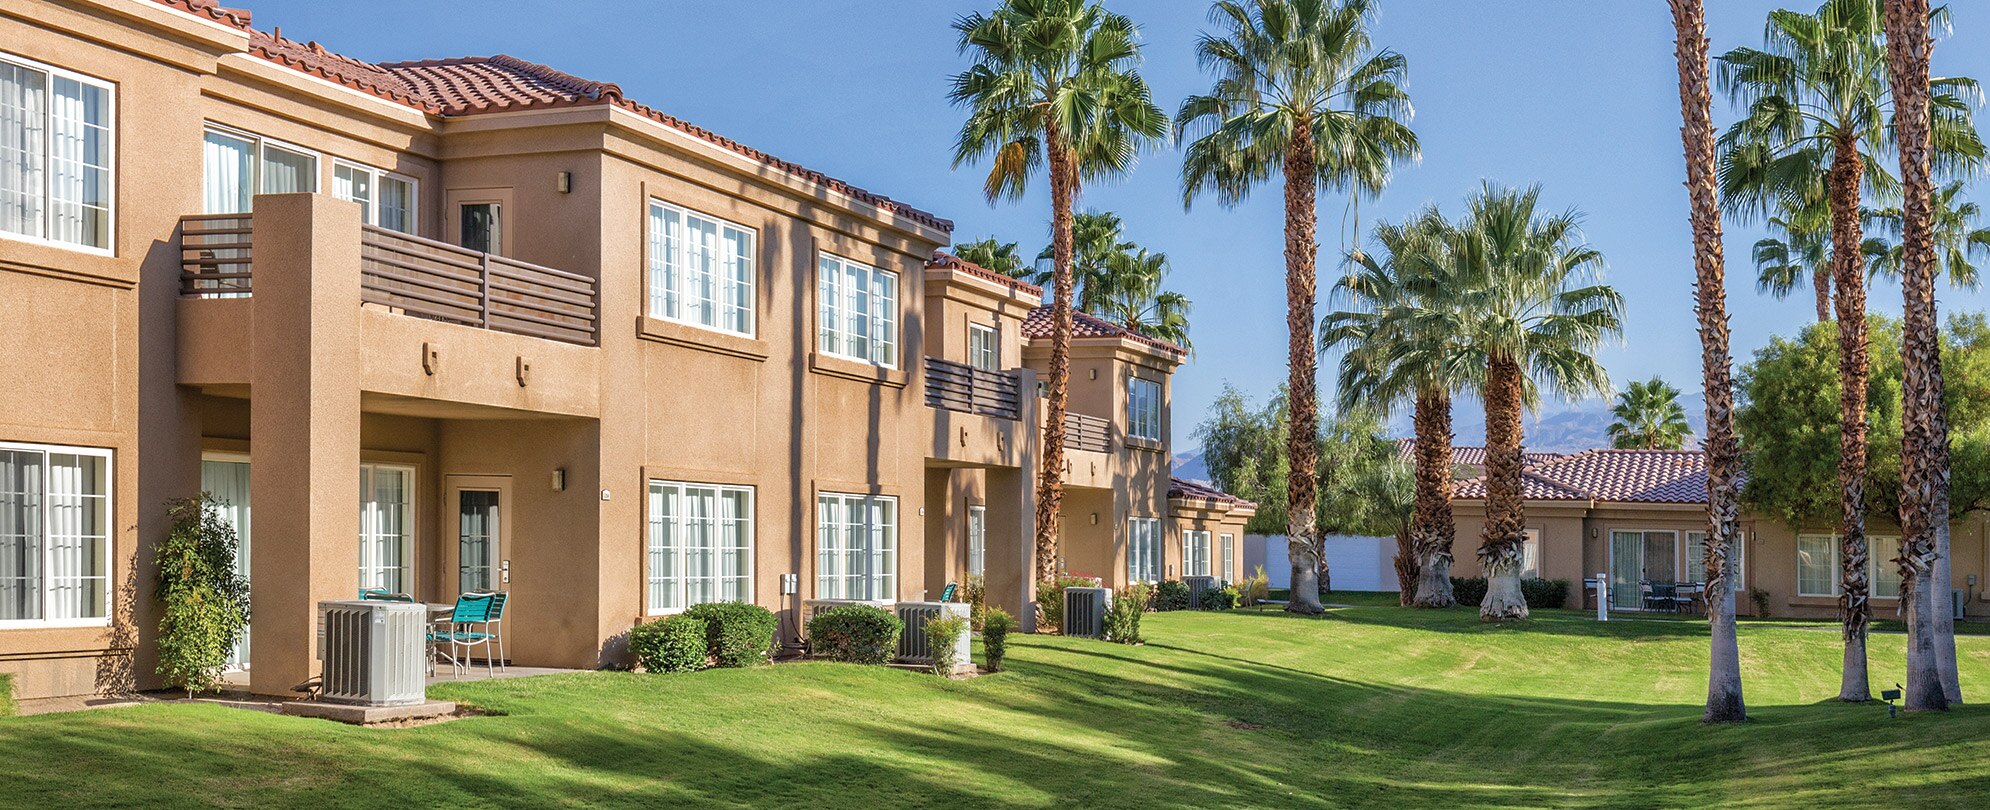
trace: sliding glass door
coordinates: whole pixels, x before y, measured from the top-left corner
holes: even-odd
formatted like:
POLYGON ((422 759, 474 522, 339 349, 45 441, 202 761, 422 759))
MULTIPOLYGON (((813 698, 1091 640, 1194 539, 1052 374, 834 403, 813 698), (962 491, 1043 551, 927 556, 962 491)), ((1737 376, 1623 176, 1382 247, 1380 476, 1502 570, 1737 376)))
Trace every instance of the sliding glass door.
POLYGON ((378 588, 393 593, 411 593, 410 560, 412 548, 413 483, 414 468, 410 467, 367 464, 360 467, 361 527, 358 581, 359 589, 378 588))

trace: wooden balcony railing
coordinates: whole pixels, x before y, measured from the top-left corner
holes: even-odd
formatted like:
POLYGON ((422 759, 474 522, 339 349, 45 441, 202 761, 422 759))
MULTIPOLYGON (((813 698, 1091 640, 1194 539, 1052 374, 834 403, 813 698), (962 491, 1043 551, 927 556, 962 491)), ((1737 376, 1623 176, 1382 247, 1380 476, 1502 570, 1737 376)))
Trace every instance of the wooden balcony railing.
POLYGON ((1111 422, 1103 418, 1067 411, 1064 420, 1066 449, 1073 450, 1099 452, 1108 452, 1112 449, 1111 422))
POLYGON ((929 356, 924 359, 927 405, 936 408, 992 416, 1014 420, 1020 417, 1020 380, 1015 373, 976 369, 967 365, 929 356))
POLYGON ((181 218, 181 242, 182 256, 181 295, 193 297, 243 297, 250 294, 251 231, 252 219, 249 214, 187 215, 181 218))

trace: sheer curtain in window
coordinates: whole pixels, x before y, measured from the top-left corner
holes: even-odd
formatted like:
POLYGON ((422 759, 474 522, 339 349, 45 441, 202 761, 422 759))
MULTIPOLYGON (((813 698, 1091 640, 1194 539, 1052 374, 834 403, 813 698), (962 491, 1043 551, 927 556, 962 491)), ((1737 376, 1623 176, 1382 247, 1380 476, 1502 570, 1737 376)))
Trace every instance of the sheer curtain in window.
POLYGON ((261 193, 272 194, 317 191, 316 160, 314 156, 263 143, 261 169, 261 193))
MULTIPOLYGON (((202 489, 217 501, 220 517, 233 528, 237 536, 236 572, 246 579, 250 571, 252 508, 249 471, 251 466, 246 462, 219 460, 202 460, 202 489)), ((249 634, 246 628, 231 650, 229 665, 239 668, 249 663, 249 634)))
POLYGON ((44 471, 42 454, 31 452, 0 450, 0 620, 32 620, 42 618, 41 503, 44 471))
POLYGON ((46 74, 16 65, 0 62, 0 231, 31 236, 42 236, 42 203, 46 74))
POLYGON ((210 131, 205 134, 203 147, 204 163, 203 191, 204 213, 214 214, 246 212, 250 210, 253 193, 251 186, 253 175, 254 144, 249 141, 219 132, 210 131))
POLYGON ((49 142, 49 237, 60 242, 103 248, 109 245, 110 213, 110 166, 109 93, 105 89, 58 76, 53 81, 49 142))
POLYGON ((107 526, 107 494, 105 490, 105 461, 102 457, 53 453, 48 456, 48 512, 46 532, 50 558, 50 585, 53 619, 101 618, 108 615, 107 526))

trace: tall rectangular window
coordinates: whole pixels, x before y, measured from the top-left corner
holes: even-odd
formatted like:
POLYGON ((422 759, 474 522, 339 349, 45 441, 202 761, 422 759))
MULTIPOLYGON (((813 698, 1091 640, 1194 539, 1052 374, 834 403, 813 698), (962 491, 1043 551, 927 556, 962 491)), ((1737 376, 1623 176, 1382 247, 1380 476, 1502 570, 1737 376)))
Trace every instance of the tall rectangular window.
MULTIPOLYGON (((1870 596, 1877 598, 1897 598, 1901 597, 1902 579, 1896 559, 1900 554, 1900 541, 1898 537, 1872 536, 1868 538, 1871 570, 1870 577, 1870 596)), ((1939 604, 1937 609, 1947 609, 1939 604)))
POLYGON ((968 574, 981 577, 985 572, 986 536, 986 507, 970 505, 968 509, 967 518, 968 549, 967 558, 968 574))
POLYGON ((1184 532, 1184 551, 1183 576, 1209 576, 1211 559, 1211 533, 1207 531, 1188 530, 1184 532))
POLYGON ((1796 545, 1798 584, 1798 596, 1837 596, 1840 577, 1838 557, 1839 545, 1835 535, 1799 535, 1796 545))
POLYGON ((968 351, 969 365, 975 369, 995 371, 1000 370, 1000 333, 996 328, 981 324, 970 324, 968 332, 968 351))
POLYGON ((359 589, 383 589, 392 593, 410 593, 413 541, 414 467, 362 464, 360 470, 360 545, 358 583, 359 589))
POLYGON ((817 598, 894 601, 896 592, 896 537, 897 499, 893 497, 830 493, 821 493, 818 499, 817 598))
MULTIPOLYGON (((1699 531, 1687 532, 1687 546, 1684 570, 1688 572, 1688 576, 1697 581, 1704 582, 1709 579, 1705 566, 1705 544, 1708 533, 1699 531)), ((1746 535, 1738 532, 1731 558, 1733 581, 1738 591, 1745 591, 1745 563, 1746 535)))
POLYGON ((648 545, 648 611, 653 614, 678 611, 697 604, 715 602, 752 601, 753 488, 651 480, 649 484, 648 545))
POLYGON ((1220 560, 1220 569, 1216 575, 1226 581, 1232 581, 1237 578, 1237 574, 1233 573, 1234 555, 1234 534, 1225 533, 1220 536, 1221 555, 1220 560))
POLYGON ((67 245, 108 251, 111 242, 113 199, 113 91, 110 84, 82 75, 0 53, 0 233, 67 245))
POLYGON ((337 198, 361 204, 363 222, 399 232, 413 234, 415 230, 415 181, 383 170, 359 164, 338 161, 334 163, 333 193, 337 198))
POLYGON ((1539 529, 1525 529, 1522 550, 1521 573, 1522 578, 1541 578, 1540 564, 1541 544, 1541 534, 1539 529))
POLYGON ((1129 580, 1133 582, 1159 582, 1161 572, 1160 547, 1160 519, 1133 517, 1128 519, 1128 541, 1127 552, 1129 580))
POLYGON ((1136 438, 1157 441, 1161 440, 1161 387, 1159 382, 1135 376, 1128 379, 1128 434, 1136 438))
POLYGON ((30 626, 38 624, 100 623, 109 617, 109 531, 111 516, 109 450, 0 443, 0 626, 30 626))
POLYGON ((652 199, 649 211, 649 316, 751 337, 755 329, 755 232, 745 227, 652 199))
POLYGON ((203 185, 204 212, 212 214, 245 213, 252 211, 254 195, 318 191, 318 156, 314 152, 249 133, 209 125, 205 132, 203 147, 204 164, 203 185))
POLYGON ((824 253, 819 259, 818 300, 819 350, 823 353, 888 367, 897 367, 898 274, 824 253))

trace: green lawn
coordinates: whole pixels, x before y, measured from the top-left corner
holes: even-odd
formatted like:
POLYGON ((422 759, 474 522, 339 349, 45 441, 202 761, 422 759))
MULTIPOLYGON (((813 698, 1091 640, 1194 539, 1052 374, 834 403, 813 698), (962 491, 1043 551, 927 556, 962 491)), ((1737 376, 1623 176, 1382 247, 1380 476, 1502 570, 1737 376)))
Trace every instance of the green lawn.
MULTIPOLYGON (((1574 612, 1546 612, 1526 627, 1482 627, 1466 609, 1433 614, 1364 605, 1312 620, 1263 611, 1150 615, 1144 648, 1039 636, 1013 642, 1012 671, 961 683, 903 671, 815 663, 673 676, 596 673, 445 686, 434 692, 503 714, 407 730, 369 730, 206 705, 172 704, 0 720, 0 807, 49 807, 88 804, 438 806, 632 804, 820 807, 1046 805, 1176 806, 1509 805, 1964 805, 1990 798, 1990 637, 1962 638, 1963 672, 1973 703, 1947 715, 1887 719, 1885 707, 1835 704, 1839 638, 1827 626, 1765 622, 1742 625, 1752 722, 1742 727, 1700 727, 1706 656, 1703 623, 1681 620, 1595 623, 1574 612)), ((1875 683, 1891 683, 1901 668, 1901 636, 1874 637, 1875 683)))

